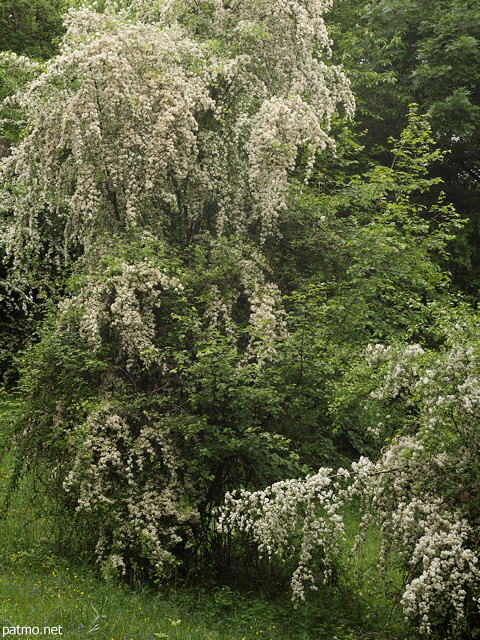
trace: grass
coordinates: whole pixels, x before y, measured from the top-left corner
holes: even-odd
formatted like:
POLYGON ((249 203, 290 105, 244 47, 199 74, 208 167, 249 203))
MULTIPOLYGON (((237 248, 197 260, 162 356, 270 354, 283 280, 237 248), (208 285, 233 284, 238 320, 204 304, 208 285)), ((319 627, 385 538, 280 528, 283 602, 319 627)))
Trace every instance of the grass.
MULTIPOLYGON (((402 637, 405 633, 404 617, 398 605, 402 584, 402 577, 401 572, 393 567, 383 576, 381 572, 378 559, 381 543, 381 537, 379 532, 369 531, 365 542, 350 560, 346 578, 346 587, 359 602, 363 611, 363 618, 366 623, 387 631, 395 637, 402 637)), ((360 518, 360 510, 351 505, 344 517, 347 535, 347 548, 351 549, 355 541, 355 536, 359 530, 360 518)))
MULTIPOLYGON (((312 602, 295 610, 287 598, 267 602, 251 594, 229 593, 230 605, 224 605, 215 597, 218 592, 186 587, 180 584, 166 590, 156 592, 142 585, 133 588, 102 582, 86 567, 73 568, 57 562, 55 570, 43 572, 18 563, 0 573, 0 598, 3 626, 62 626, 62 638, 89 638, 123 640, 153 640, 160 637, 203 639, 210 638, 233 639, 262 637, 279 639, 314 638, 353 638, 346 619, 319 616, 323 608, 312 602)), ((324 599, 337 609, 335 597, 324 599)))
MULTIPOLYGON (((393 606, 401 577, 392 571, 384 580, 380 575, 377 563, 379 537, 371 532, 360 554, 348 560, 360 518, 358 509, 352 507, 346 511, 347 543, 339 573, 338 586, 328 588, 321 585, 318 592, 309 592, 305 602, 294 608, 288 586, 265 584, 263 588, 239 586, 234 580, 223 584, 216 583, 208 576, 190 576, 187 582, 178 578, 152 587, 142 578, 142 571, 131 584, 103 580, 94 567, 78 559, 65 558, 56 550, 48 534, 49 529, 38 504, 33 504, 26 489, 16 494, 11 506, 0 521, 0 612, 4 627, 62 627, 62 633, 52 637, 81 640, 156 640, 162 638, 182 640, 249 640, 261 638, 268 640, 345 640, 407 638, 402 617, 393 606)), ((11 467, 7 454, 0 470, 0 491, 4 493, 10 481, 11 467)), ((5 637, 24 640, 39 636, 14 633, 5 637)))
POLYGON ((351 628, 353 610, 346 611, 336 592, 320 594, 318 603, 312 600, 294 609, 288 594, 268 600, 251 593, 241 593, 224 587, 204 589, 179 583, 155 590, 141 583, 129 587, 103 581, 87 566, 72 566, 58 558, 44 558, 46 564, 39 568, 23 562, 19 553, 19 559, 3 569, 0 575, 0 602, 3 626, 62 626, 62 638, 87 638, 123 640, 153 640, 157 638, 199 639, 216 638, 227 640, 262 638, 288 639, 307 638, 354 638, 351 628))

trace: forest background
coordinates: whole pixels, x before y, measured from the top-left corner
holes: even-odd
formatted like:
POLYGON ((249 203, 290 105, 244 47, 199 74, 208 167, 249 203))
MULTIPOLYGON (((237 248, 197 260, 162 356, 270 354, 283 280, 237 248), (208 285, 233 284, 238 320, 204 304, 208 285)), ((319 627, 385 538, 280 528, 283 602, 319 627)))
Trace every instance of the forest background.
MULTIPOLYGON (((480 636, 480 575, 477 565, 479 510, 479 344, 478 337, 479 253, 480 7, 477 2, 408 0, 259 2, 80 3, 40 1, 0 3, 2 125, 0 226, 0 372, 7 401, 1 435, 9 482, 4 501, 4 517, 21 494, 33 500, 48 521, 48 540, 57 558, 81 557, 112 580, 142 579, 153 584, 193 574, 214 577, 228 609, 243 581, 292 586, 294 600, 307 603, 321 584, 344 591, 344 511, 381 532, 380 567, 400 575, 392 601, 405 619, 405 636, 468 638, 480 636)), ((378 633, 365 619, 342 633, 378 633)))

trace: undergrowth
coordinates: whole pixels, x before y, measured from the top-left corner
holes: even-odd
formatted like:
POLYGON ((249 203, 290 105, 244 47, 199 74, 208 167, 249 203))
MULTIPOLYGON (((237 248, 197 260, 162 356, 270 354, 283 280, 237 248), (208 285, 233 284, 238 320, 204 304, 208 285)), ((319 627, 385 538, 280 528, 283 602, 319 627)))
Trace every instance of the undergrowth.
MULTIPOLYGON (((249 583, 238 571, 182 575, 178 574, 157 584, 150 583, 142 567, 127 581, 104 580, 91 562, 81 556, 81 539, 70 540, 70 545, 58 547, 58 536, 51 536, 51 511, 34 496, 32 487, 21 483, 3 514, 0 524, 0 611, 4 627, 61 627, 61 637, 67 639, 129 640, 188 639, 250 640, 256 638, 283 640, 351 640, 370 637, 380 639, 407 637, 397 603, 401 577, 394 570, 382 578, 378 568, 379 537, 371 532, 361 551, 353 557, 350 553, 360 520, 359 510, 352 505, 345 514, 347 541, 334 583, 328 586, 319 583, 319 590, 308 592, 305 601, 295 606, 291 600, 291 591, 284 571, 259 566, 257 579, 249 583)), ((0 471, 0 485, 3 503, 13 472, 10 452, 6 450, 0 471)), ((27 636, 7 634, 11 638, 26 640, 27 636)), ((11 444, 3 442, 2 447, 9 449, 11 444)), ((8 410, 6 403, 0 409, 8 410)))

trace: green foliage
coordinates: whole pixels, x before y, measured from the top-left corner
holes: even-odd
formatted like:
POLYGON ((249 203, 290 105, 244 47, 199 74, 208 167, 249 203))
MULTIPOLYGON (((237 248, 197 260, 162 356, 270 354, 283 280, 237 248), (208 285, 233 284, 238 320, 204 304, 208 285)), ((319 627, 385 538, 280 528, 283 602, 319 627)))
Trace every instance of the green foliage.
MULTIPOLYGON (((384 161, 389 136, 398 136, 406 124, 407 105, 412 102, 419 103, 421 111, 430 113, 434 136, 441 149, 451 152, 434 169, 434 174, 442 177, 447 198, 469 223, 451 246, 452 258, 448 265, 441 261, 442 267, 450 269, 456 287, 466 292, 476 305, 478 285, 478 187, 480 92, 478 65, 480 36, 478 4, 466 0, 418 1, 377 0, 370 2, 344 0, 335 4, 327 19, 333 39, 334 60, 342 63, 348 71, 357 100, 357 130, 369 129, 364 139, 367 158, 384 161)), ((430 200, 423 197, 424 204, 430 200)))
POLYGON ((429 177, 428 169, 443 158, 442 152, 434 148, 428 121, 412 106, 408 125, 398 141, 391 140, 391 158, 387 165, 376 165, 363 174, 348 179, 325 192, 314 190, 303 193, 293 201, 291 219, 284 222, 284 233, 289 242, 287 258, 302 267, 303 273, 293 263, 290 272, 293 276, 290 287, 303 278, 305 283, 323 281, 327 303, 324 307, 324 315, 330 315, 332 337, 346 337, 353 327, 361 341, 400 333, 411 336, 422 323, 421 316, 423 305, 427 300, 436 298, 446 288, 448 280, 438 267, 438 256, 445 256, 448 243, 462 224, 458 216, 442 194, 427 207, 421 201, 422 196, 437 185, 441 179, 429 177))
POLYGON ((285 299, 289 334, 278 354, 282 382, 288 399, 291 433, 303 434, 304 459, 314 469, 338 459, 335 452, 350 456, 357 454, 378 456, 379 443, 365 431, 369 421, 360 419, 367 389, 355 387, 359 394, 358 401, 339 409, 338 394, 343 395, 353 382, 357 359, 363 360, 363 348, 371 341, 397 342, 411 340, 436 344, 439 339, 434 326, 437 309, 451 304, 448 292, 448 278, 438 267, 438 256, 445 255, 448 243, 462 224, 452 207, 446 203, 443 194, 427 208, 420 199, 440 181, 428 175, 428 169, 442 158, 442 153, 434 147, 427 118, 418 115, 416 108, 411 107, 409 125, 398 141, 391 140, 391 159, 388 165, 376 165, 364 174, 347 179, 340 174, 343 185, 292 189, 291 206, 282 226, 283 240, 274 255, 274 269, 285 291, 292 291, 285 299))
MULTIPOLYGON (((351 640, 373 630, 380 633, 385 623, 397 638, 412 637, 403 627, 402 620, 390 616, 394 593, 391 582, 397 582, 397 575, 391 571, 383 582, 375 562, 379 544, 378 536, 369 536, 362 554, 353 564, 345 561, 338 586, 330 586, 307 595, 307 601, 294 608, 288 587, 279 572, 268 572, 261 566, 256 567, 263 580, 243 582, 238 572, 224 573, 225 582, 218 582, 212 573, 191 572, 184 580, 180 574, 154 585, 146 583, 146 566, 139 565, 130 582, 100 579, 96 568, 81 560, 78 553, 67 560, 51 538, 45 512, 25 486, 25 491, 17 494, 1 524, 2 543, 0 551, 0 595, 6 620, 32 626, 39 623, 63 626, 62 634, 67 640, 91 638, 125 640, 126 636, 140 640, 153 640, 157 637, 176 637, 182 640, 208 640, 213 632, 222 640, 234 638, 256 638, 261 635, 272 640, 333 640, 351 640)), ((351 549, 358 528, 359 515, 356 507, 346 514, 347 536, 346 553, 351 549)), ((0 468, 0 495, 10 480, 10 458, 6 457, 0 468)), ((6 409, 13 402, 10 395, 1 406, 6 409)), ((72 537, 79 534, 73 528, 70 532, 72 537)))
POLYGON ((307 186, 297 198, 292 190, 291 215, 284 218, 285 237, 298 236, 298 220, 309 226, 308 243, 317 257, 304 264, 298 256, 306 251, 300 242, 281 247, 298 272, 287 276, 302 285, 284 297, 285 312, 281 310, 275 278, 277 271, 251 243, 204 237, 185 253, 143 229, 100 240, 79 263, 65 287, 66 296, 42 327, 40 341, 24 358, 19 392, 24 400, 10 426, 18 447, 12 490, 32 473, 51 496, 64 495, 64 508, 53 524, 60 545, 70 518, 94 547, 105 572, 132 571, 141 563, 159 577, 181 561, 186 569, 202 565, 222 574, 231 563, 240 563, 249 546, 238 546, 225 561, 230 536, 216 533, 215 522, 225 492, 242 486, 255 489, 327 464, 337 465, 356 454, 378 455, 379 443, 358 417, 358 407, 369 385, 352 384, 356 393, 344 392, 358 376, 354 368, 364 347, 373 337, 394 341, 419 336, 428 340, 429 301, 441 300, 446 281, 432 257, 443 250, 458 221, 453 211, 441 201, 426 210, 416 198, 437 182, 427 176, 427 166, 442 155, 432 149, 427 122, 412 109, 409 127, 393 145, 394 159, 390 167, 377 166, 330 195, 307 186), (155 503, 164 507, 152 517, 155 503))
MULTIPOLYGON (((155 570, 150 542, 135 526, 128 546, 120 544, 118 525, 133 527, 132 500, 140 504, 149 491, 165 504, 171 515, 159 513, 154 521, 165 550, 186 565, 208 555, 218 536, 212 529, 216 508, 221 502, 225 491, 239 485, 258 486, 297 472, 298 465, 276 420, 285 402, 269 380, 269 369, 254 351, 249 352, 245 329, 231 327, 228 334, 205 323, 198 313, 205 297, 200 295, 206 279, 218 272, 185 273, 174 253, 155 240, 139 241, 132 234, 127 244, 115 239, 110 252, 102 251, 97 267, 89 267, 69 282, 69 294, 60 313, 53 311, 49 320, 43 324, 40 342, 25 356, 19 390, 24 401, 12 419, 10 436, 17 440, 17 460, 10 493, 18 487, 24 476, 33 476, 51 499, 63 494, 64 507, 54 521, 55 534, 60 536, 72 519, 81 520, 90 532, 103 530, 104 568, 109 571, 109 559, 120 548, 129 571, 140 561, 154 574, 162 571, 159 564, 155 570), (153 324, 153 342, 131 355, 124 322, 137 312, 146 314, 153 324), (153 289, 148 274, 158 274, 162 283, 161 301, 151 313, 149 299, 153 289), (91 345, 92 332, 87 333, 82 323, 93 313, 98 314, 98 342, 91 345), (89 476, 93 475, 102 499, 84 505, 84 514, 76 515, 91 493, 89 476), (108 305, 91 311, 92 296, 100 294, 108 305), (136 473, 126 485, 125 476, 133 466, 136 473), (132 279, 127 290, 123 290, 125 273, 132 279), (172 536, 170 527, 180 527, 180 536, 172 536), (143 275, 137 265, 149 265, 143 275), (120 316, 113 310, 123 304, 120 316), (176 506, 169 502, 177 494, 176 506)), ((140 517, 150 518, 149 511, 142 511, 140 517)))
POLYGON ((68 8, 68 3, 63 0, 31 0, 27 2, 23 0, 2 0, 0 7, 0 39, 2 51, 12 51, 20 55, 24 55, 31 58, 45 60, 58 53, 58 42, 63 33, 62 24, 62 15, 68 8))

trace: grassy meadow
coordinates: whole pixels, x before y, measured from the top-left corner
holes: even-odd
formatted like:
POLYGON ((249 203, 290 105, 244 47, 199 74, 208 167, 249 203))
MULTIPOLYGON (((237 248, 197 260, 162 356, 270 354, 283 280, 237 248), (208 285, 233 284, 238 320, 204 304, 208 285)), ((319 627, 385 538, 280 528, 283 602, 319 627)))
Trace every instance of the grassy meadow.
MULTIPOLYGON (((66 557, 54 545, 48 521, 40 505, 33 500, 31 489, 27 485, 15 493, 8 509, 4 510, 0 523, 0 602, 3 627, 49 627, 61 627, 61 634, 49 636, 80 640, 91 638, 102 640, 154 640, 161 638, 204 640, 215 638, 221 640, 250 640, 256 638, 280 640, 341 640, 367 638, 410 638, 403 627, 402 616, 395 605, 400 578, 396 573, 381 577, 377 565, 379 538, 374 533, 370 534, 360 554, 349 559, 349 550, 358 531, 359 515, 353 506, 345 515, 347 526, 347 542, 335 585, 326 587, 319 583, 319 590, 309 592, 305 601, 296 607, 292 604, 289 584, 273 572, 266 572, 264 581, 249 585, 232 574, 221 582, 211 575, 179 575, 159 584, 150 584, 141 571, 128 582, 103 580, 94 566, 78 555, 66 557)), ((1 464, 0 481, 2 505, 12 474, 11 453, 6 451, 1 464)), ((26 639, 40 636, 4 633, 4 637, 26 639)), ((4 398, 3 410, 9 405, 4 398)))

